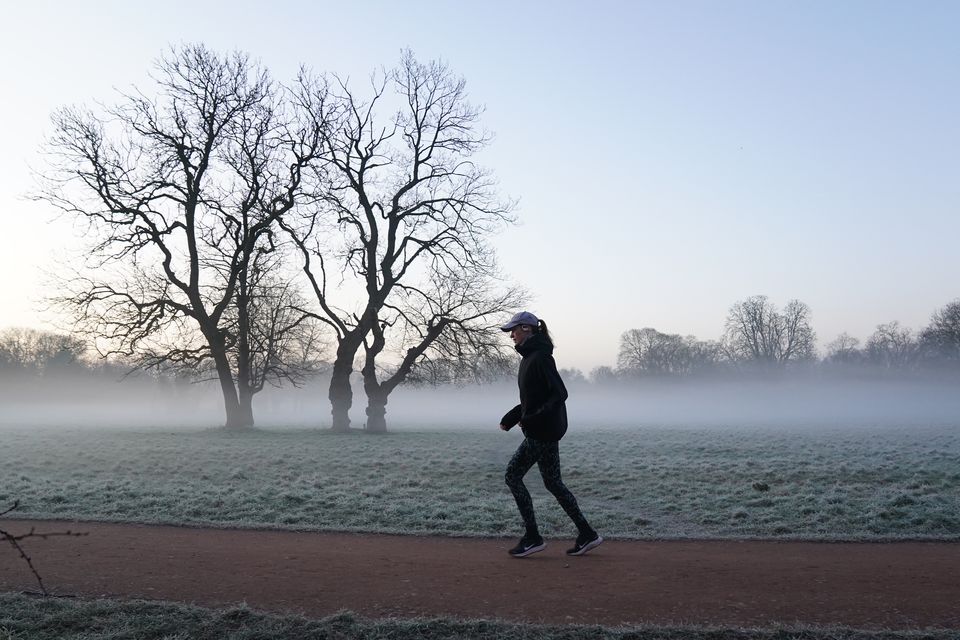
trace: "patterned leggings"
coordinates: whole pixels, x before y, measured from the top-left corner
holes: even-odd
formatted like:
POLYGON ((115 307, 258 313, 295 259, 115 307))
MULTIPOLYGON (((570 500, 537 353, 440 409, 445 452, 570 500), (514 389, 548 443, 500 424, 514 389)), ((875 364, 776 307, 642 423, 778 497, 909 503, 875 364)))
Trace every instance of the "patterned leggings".
POLYGON ((525 438, 511 459, 506 469, 505 480, 515 499, 525 526, 527 536, 539 537, 539 532, 530 495, 523 482, 523 477, 536 462, 538 466, 545 486, 556 499, 577 527, 579 534, 592 534, 592 529, 581 512, 574 496, 562 482, 561 475, 558 442, 548 442, 525 438))

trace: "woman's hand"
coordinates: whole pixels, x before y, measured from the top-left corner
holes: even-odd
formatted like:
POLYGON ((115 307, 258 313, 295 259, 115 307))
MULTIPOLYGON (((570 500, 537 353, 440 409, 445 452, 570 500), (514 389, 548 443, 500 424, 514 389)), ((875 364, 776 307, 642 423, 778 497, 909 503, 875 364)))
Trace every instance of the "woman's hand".
POLYGON ((502 431, 509 431, 510 428, 504 425, 505 424, 500 424, 499 427, 502 431))

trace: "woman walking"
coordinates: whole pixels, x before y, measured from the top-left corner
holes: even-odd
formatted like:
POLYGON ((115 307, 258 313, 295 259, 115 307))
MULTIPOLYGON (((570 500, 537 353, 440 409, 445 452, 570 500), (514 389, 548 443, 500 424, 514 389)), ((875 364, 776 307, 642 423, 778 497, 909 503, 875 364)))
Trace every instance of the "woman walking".
POLYGON ((505 480, 515 499, 526 529, 524 536, 508 553, 514 557, 524 557, 543 550, 546 546, 539 532, 530 495, 523 482, 523 477, 536 462, 545 485, 577 527, 578 536, 573 547, 567 550, 567 555, 581 555, 600 545, 604 539, 594 531, 581 512, 574 496, 563 483, 561 477, 558 443, 568 429, 565 402, 568 395, 553 358, 553 345, 545 323, 531 313, 523 311, 516 314, 500 329, 510 334, 516 349, 522 356, 518 376, 520 403, 502 418, 500 428, 506 431, 519 424, 525 437, 507 467, 505 480))

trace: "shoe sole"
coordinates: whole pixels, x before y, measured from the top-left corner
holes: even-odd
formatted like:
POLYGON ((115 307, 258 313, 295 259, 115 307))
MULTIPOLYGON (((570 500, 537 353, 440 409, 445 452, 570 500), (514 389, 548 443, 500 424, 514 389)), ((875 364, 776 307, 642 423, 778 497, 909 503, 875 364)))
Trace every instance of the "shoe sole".
POLYGON ((574 556, 578 556, 586 554, 589 551, 601 545, 604 540, 601 535, 596 538, 596 539, 590 542, 578 551, 572 552, 568 552, 567 555, 574 556))
POLYGON ((547 544, 543 543, 541 544, 527 549, 520 553, 509 553, 510 557, 520 558, 525 557, 544 550, 547 544))

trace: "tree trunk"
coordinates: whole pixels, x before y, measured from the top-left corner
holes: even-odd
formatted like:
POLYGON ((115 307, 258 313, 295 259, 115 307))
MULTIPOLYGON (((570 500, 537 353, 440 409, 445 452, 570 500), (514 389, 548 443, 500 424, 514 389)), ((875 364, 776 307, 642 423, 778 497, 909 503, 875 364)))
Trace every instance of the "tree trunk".
POLYGON ((386 433, 387 429, 385 417, 387 400, 388 398, 386 394, 372 394, 368 393, 368 402, 366 410, 367 419, 366 426, 366 431, 373 433, 386 433))
POLYGON ((230 366, 225 354, 215 352, 213 356, 216 366, 219 381, 224 400, 226 419, 225 427, 229 429, 239 429, 252 426, 252 414, 249 422, 245 419, 241 409, 237 391, 234 383, 230 366))
POLYGON ((245 253, 240 269, 238 279, 237 301, 239 330, 237 349, 237 370, 236 383, 238 395, 238 403, 239 419, 242 427, 252 427, 254 423, 252 404, 254 392, 251 388, 251 353, 249 340, 250 332, 250 297, 248 291, 248 270, 249 254, 245 253))
POLYGON ((238 399, 239 403, 238 409, 241 422, 243 427, 253 427, 255 423, 252 406, 254 393, 250 388, 241 386, 238 399))
POLYGON ((331 403, 332 423, 332 428, 334 432, 344 433, 349 431, 350 425, 349 411, 352 405, 352 399, 353 395, 351 385, 350 376, 353 368, 349 362, 346 366, 339 360, 334 365, 329 390, 329 398, 331 403))
POLYGON ((349 411, 352 406, 353 393, 351 383, 351 376, 353 372, 353 364, 364 335, 359 328, 341 339, 333 366, 328 396, 331 402, 332 424, 332 431, 340 433, 345 433, 349 431, 350 425, 349 411))

